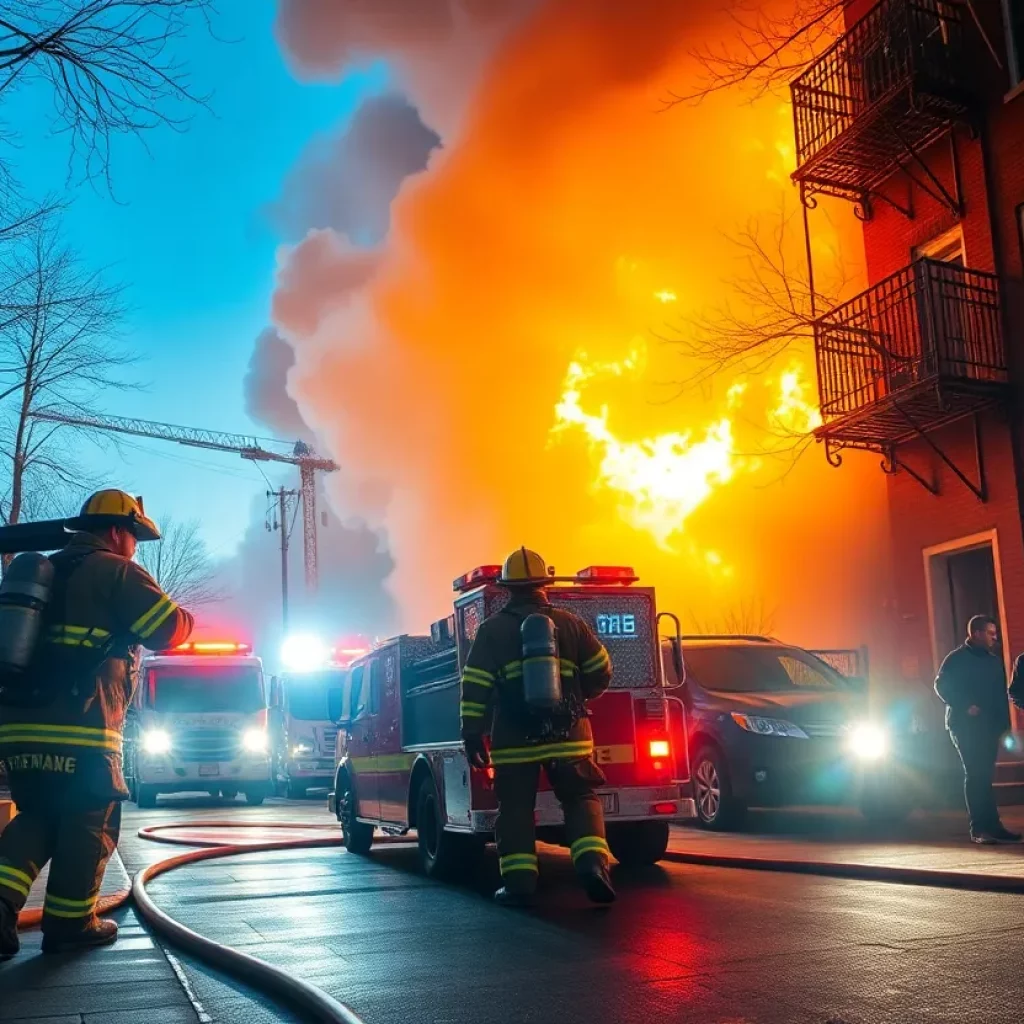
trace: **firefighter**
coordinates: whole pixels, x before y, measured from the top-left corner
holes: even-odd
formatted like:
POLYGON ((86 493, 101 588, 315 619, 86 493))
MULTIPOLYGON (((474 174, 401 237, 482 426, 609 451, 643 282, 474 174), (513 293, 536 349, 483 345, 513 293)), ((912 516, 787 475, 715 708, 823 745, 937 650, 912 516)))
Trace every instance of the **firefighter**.
POLYGON ((551 582, 545 562, 538 553, 522 548, 512 553, 505 561, 499 582, 509 591, 509 604, 481 624, 463 668, 460 709, 463 739, 470 764, 480 769, 492 764, 499 811, 495 833, 503 884, 494 897, 502 905, 523 906, 531 904, 538 877, 538 860, 535 850, 534 808, 542 766, 564 811, 566 832, 574 867, 591 901, 610 904, 616 898, 608 873, 610 855, 600 801, 595 791, 606 780, 593 759, 593 737, 584 702, 600 696, 611 680, 611 658, 591 628, 575 614, 551 606, 544 588, 551 582), (562 698, 559 708, 540 716, 527 706, 524 693, 523 622, 538 612, 554 624, 562 698), (483 739, 493 714, 489 752, 483 739))
POLYGON ((117 939, 116 923, 96 917, 96 903, 106 864, 118 842, 122 801, 129 796, 122 770, 122 729, 134 687, 134 665, 138 646, 167 649, 185 640, 193 628, 192 614, 178 607, 147 572, 133 561, 137 542, 160 540, 158 526, 146 516, 141 499, 113 489, 95 492, 68 525, 76 531, 65 548, 53 555, 54 587, 44 615, 44 630, 31 672, 45 693, 29 706, 0 706, 0 751, 18 814, 0 835, 0 960, 18 952, 17 917, 41 868, 51 861, 42 919, 43 953, 54 953, 110 944, 117 939))

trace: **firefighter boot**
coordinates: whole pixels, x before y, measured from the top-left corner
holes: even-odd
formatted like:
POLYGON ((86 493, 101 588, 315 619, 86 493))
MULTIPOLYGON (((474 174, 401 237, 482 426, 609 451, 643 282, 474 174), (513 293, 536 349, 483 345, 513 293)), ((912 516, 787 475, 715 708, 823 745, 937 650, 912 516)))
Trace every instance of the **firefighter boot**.
POLYGON ((588 897, 592 902, 600 904, 609 904, 615 901, 616 894, 611 882, 608 869, 610 849, 602 836, 585 836, 571 845, 571 853, 575 870, 586 891, 588 897))
POLYGON ((110 945, 117 941, 118 933, 118 925, 110 920, 95 918, 85 930, 72 933, 44 934, 42 948, 43 954, 61 954, 110 945))
POLYGON ((607 905, 613 903, 616 899, 616 893, 612 885, 606 863, 601 863, 585 870, 581 870, 580 875, 588 898, 594 903, 607 905))
POLYGON ((530 908, 534 902, 534 891, 520 891, 503 886, 494 893, 494 901, 502 906, 510 908, 530 908))
POLYGON ((11 905, 4 900, 0 898, 0 961, 8 960, 20 951, 20 942, 17 932, 17 913, 11 905))

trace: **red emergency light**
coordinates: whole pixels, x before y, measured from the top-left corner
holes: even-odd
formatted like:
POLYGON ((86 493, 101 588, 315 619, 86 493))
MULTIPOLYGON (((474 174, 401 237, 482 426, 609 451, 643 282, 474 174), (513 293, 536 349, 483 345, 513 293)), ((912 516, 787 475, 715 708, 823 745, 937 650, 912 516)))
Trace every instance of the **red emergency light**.
POLYGON ((189 641, 178 645, 172 649, 160 653, 166 655, 234 655, 251 653, 252 646, 246 643, 226 641, 189 641))
POLYGON ((453 590, 459 594, 486 584, 496 582, 500 577, 503 566, 497 565, 480 566, 457 578, 453 582, 453 590))
POLYGON ((576 575, 577 580, 596 583, 611 582, 627 585, 638 581, 639 578, 632 567, 620 566, 589 566, 578 571, 576 575))

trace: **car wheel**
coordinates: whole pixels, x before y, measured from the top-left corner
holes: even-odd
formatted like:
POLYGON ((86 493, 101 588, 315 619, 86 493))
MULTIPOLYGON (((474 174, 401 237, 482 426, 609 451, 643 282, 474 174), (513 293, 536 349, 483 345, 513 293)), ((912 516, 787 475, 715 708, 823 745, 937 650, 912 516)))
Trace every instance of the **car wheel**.
POLYGON ((699 749, 693 762, 693 783, 698 820, 701 827, 712 830, 728 830, 739 825, 745 812, 745 806, 733 797, 729 771, 725 758, 718 748, 708 744, 699 749))
POLYGON ((432 777, 427 776, 422 779, 416 803, 417 812, 416 823, 420 861, 424 872, 428 877, 449 879, 466 870, 480 850, 480 845, 474 836, 459 835, 445 830, 441 801, 432 777))
POLYGON ((661 860, 667 850, 670 836, 668 823, 660 821, 642 821, 609 825, 607 831, 608 842, 613 856, 620 864, 627 867, 652 865, 661 860))
POLYGON ((361 822, 356 819, 356 797, 353 789, 349 785, 341 794, 337 801, 338 811, 338 816, 341 826, 344 846, 348 852, 358 855, 364 855, 368 853, 372 845, 374 833, 373 827, 361 822))
POLYGON ((265 792, 261 791, 247 791, 245 794, 245 799, 247 804, 255 806, 259 806, 263 804, 266 796, 265 792))
POLYGON ((157 789, 153 786, 136 783, 136 804, 141 809, 154 809, 157 805, 157 789))

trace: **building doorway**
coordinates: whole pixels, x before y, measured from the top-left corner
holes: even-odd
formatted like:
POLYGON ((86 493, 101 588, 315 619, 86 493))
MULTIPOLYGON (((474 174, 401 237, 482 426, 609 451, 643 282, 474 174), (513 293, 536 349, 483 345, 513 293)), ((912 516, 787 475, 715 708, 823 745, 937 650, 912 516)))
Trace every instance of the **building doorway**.
POLYGON ((947 653, 964 642, 967 622, 973 615, 988 615, 998 624, 1004 659, 1008 675, 1012 668, 1003 602, 1001 573, 997 535, 995 530, 924 549, 930 625, 936 671, 947 653))

